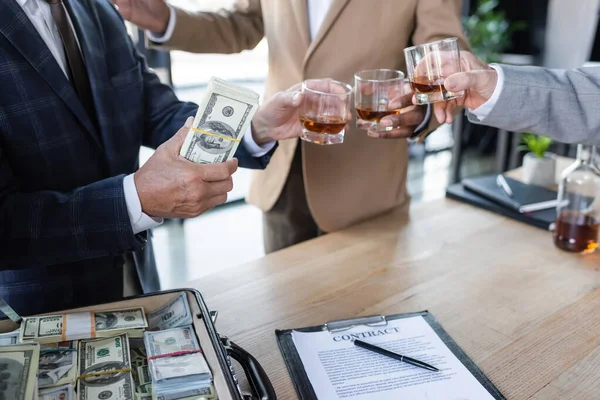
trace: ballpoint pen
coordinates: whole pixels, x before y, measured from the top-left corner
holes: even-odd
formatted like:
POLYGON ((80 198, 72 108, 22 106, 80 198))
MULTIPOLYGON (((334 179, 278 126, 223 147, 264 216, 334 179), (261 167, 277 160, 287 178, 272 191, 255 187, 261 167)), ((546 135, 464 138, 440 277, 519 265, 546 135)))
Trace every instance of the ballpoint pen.
POLYGON ((513 197, 513 193, 508 183, 502 174, 498 174, 496 181, 497 185, 501 187, 508 196, 512 198, 513 197))
POLYGON ((438 368, 418 360, 405 356, 395 353, 374 345, 357 339, 352 342, 357 346, 374 352, 397 360, 418 367, 432 371, 437 372, 441 372, 438 368))

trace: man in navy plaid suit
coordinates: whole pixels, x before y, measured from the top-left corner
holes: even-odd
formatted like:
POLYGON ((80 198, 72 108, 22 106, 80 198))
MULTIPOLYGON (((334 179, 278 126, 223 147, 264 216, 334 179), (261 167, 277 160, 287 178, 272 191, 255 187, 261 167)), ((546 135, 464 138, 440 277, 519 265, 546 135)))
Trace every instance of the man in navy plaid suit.
POLYGON ((276 140, 299 136, 297 109, 302 97, 295 91, 282 92, 260 108, 236 155, 237 160, 215 165, 200 165, 189 162, 178 155, 186 133, 197 105, 179 102, 169 87, 161 84, 155 74, 148 69, 129 38, 121 18, 109 0, 1 0, 0 5, 0 214, 0 296, 19 313, 25 315, 117 300, 123 296, 130 278, 139 286, 139 275, 151 274, 151 258, 143 257, 148 241, 146 231, 168 217, 179 218, 194 217, 224 201, 232 186, 231 174, 240 166, 250 168, 264 168, 275 148, 276 140), (158 148, 150 160, 137 171, 140 145, 158 148), (137 255, 136 272, 127 271, 126 254, 137 255))

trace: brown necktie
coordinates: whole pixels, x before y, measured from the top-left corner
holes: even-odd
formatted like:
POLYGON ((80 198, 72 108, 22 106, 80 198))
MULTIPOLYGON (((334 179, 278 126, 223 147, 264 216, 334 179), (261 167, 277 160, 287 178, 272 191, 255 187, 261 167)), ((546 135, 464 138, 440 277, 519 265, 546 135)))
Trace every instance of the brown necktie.
POLYGON ((70 78, 80 99, 84 106, 90 118, 95 122, 95 111, 91 89, 87 72, 82 55, 78 46, 75 34, 69 22, 68 15, 62 0, 46 0, 50 6, 53 18, 58 28, 62 42, 64 46, 69 69, 70 78))

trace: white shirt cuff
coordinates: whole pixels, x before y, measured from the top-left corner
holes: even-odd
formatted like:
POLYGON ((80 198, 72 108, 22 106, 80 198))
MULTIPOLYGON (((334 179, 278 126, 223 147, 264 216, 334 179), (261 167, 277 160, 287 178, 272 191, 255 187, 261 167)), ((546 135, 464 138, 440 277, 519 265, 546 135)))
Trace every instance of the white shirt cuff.
POLYGON ((275 141, 268 142, 261 146, 256 143, 253 137, 251 128, 249 128, 245 133, 242 138, 242 142, 247 151, 249 152, 252 157, 256 158, 264 156, 272 150, 276 143, 275 141))
POLYGON ((157 33, 146 31, 146 35, 149 40, 153 42, 161 44, 170 41, 172 37, 176 23, 176 14, 174 9, 170 4, 169 6, 170 12, 170 16, 168 24, 164 34, 161 35, 157 33))
POLYGON ((485 119, 490 113, 495 106, 499 98, 503 88, 504 84, 504 73, 502 69, 499 65, 490 65, 490 67, 496 70, 498 75, 496 87, 491 97, 484 104, 473 110, 469 111, 481 121, 485 119))
POLYGON ((135 183, 133 173, 124 178, 123 182, 126 205, 132 228, 134 234, 136 234, 158 226, 164 222, 163 218, 153 218, 142 212, 141 204, 135 183))

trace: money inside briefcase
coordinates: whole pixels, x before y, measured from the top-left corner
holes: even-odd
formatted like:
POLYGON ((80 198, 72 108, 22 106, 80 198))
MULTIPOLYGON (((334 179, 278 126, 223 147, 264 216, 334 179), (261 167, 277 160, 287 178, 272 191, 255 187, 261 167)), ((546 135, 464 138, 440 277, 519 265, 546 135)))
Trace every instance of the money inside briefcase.
POLYGON ((187 399, 226 400, 263 399, 268 400, 276 398, 273 388, 263 369, 253 357, 233 343, 217 334, 211 315, 199 292, 187 289, 162 292, 129 298, 116 302, 45 314, 41 316, 24 317, 19 326, 10 320, 0 321, 0 367, 5 364, 1 360, 10 361, 7 373, 0 373, 0 379, 7 381, 10 393, 6 392, 7 398, 29 400, 37 395, 44 399, 103 399, 168 400, 187 399), (242 394, 229 357, 236 359, 244 368, 253 394, 242 394))

